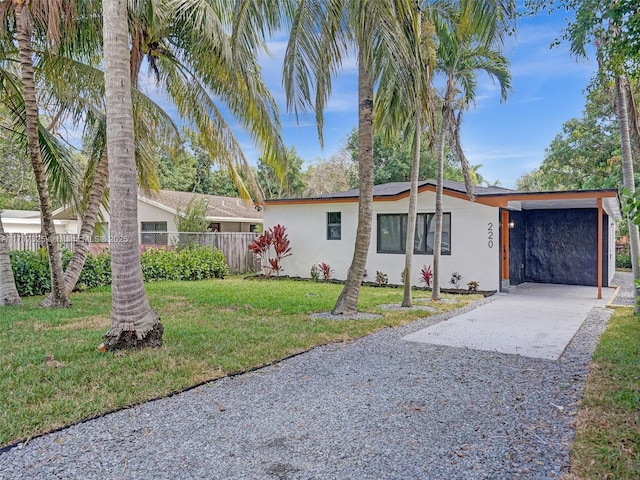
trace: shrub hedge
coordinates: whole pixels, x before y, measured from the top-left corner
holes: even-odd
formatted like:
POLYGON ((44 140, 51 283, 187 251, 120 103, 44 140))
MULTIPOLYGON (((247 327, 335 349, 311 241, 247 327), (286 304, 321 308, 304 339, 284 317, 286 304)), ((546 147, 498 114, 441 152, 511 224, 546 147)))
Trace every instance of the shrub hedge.
POLYGON ((617 252, 616 255, 616 268, 632 268, 632 264, 631 257, 630 253, 623 251, 621 252, 617 252))
MULTIPOLYGON (((227 262, 222 251, 200 246, 192 246, 180 250, 148 249, 140 255, 144 281, 177 280, 191 281, 212 278, 224 278, 229 272, 227 262)), ((51 289, 48 256, 46 249, 41 249, 36 252, 26 251, 11 251, 10 256, 18 292, 20 296, 46 295, 51 289)), ((80 291, 111 284, 111 275, 110 252, 104 252, 96 256, 88 255, 75 290, 80 291)), ((66 269, 73 253, 65 249, 63 253, 63 265, 66 269)))

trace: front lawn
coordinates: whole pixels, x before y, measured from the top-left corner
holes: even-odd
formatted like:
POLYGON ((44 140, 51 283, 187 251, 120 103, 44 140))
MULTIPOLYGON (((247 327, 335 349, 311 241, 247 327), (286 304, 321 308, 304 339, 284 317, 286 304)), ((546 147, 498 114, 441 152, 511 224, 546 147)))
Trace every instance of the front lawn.
POLYGON ((571 474, 566 479, 600 479, 633 480, 640 479, 640 319, 633 316, 633 308, 618 308, 614 313, 595 351, 578 417, 576 437, 572 450, 571 474))
MULTIPOLYGON (((38 308, 40 297, 26 298, 24 307, 0 307, 0 446, 113 410, 167 395, 202 382, 271 363, 321 344, 350 340, 386 327, 401 325, 430 314, 424 311, 388 310, 377 308, 383 304, 400 304, 402 289, 362 287, 358 309, 383 314, 382 319, 337 321, 310 318, 310 313, 331 310, 343 286, 337 284, 288 281, 257 281, 231 277, 224 280, 148 283, 147 288, 152 306, 160 313, 165 329, 164 346, 160 349, 100 354, 96 349, 109 327, 110 290, 106 288, 72 295, 73 308, 66 310, 38 308)), ((442 312, 461 307, 482 297, 478 295, 444 296, 456 299, 456 303, 429 304, 442 312)), ((428 298, 429 292, 414 292, 414 298, 428 298)))

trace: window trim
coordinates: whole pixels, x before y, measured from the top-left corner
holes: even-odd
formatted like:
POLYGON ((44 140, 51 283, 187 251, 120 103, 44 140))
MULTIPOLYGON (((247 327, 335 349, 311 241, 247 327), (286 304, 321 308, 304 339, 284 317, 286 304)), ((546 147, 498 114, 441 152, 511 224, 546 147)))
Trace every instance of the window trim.
POLYGON ((331 212, 327 212, 326 218, 327 224, 326 232, 327 240, 341 240, 341 230, 342 222, 341 211, 336 212, 335 211, 331 212), (330 222, 330 215, 338 215, 339 222, 330 222), (331 229, 338 227, 338 236, 331 236, 331 229))
MULTIPOLYGON (((168 245, 168 221, 140 221, 140 245, 168 245), (150 243, 146 242, 145 234, 153 234, 155 235, 160 234, 164 234, 164 238, 164 243, 150 243), (144 224, 151 224, 152 222, 154 225, 154 230, 144 230, 144 224), (164 230, 156 230, 158 224, 164 224, 164 230)), ((163 237, 154 237, 157 238, 163 238, 163 237)))
MULTIPOLYGON (((406 250, 406 240, 407 222, 408 214, 390 213, 378 213, 376 217, 377 224, 376 227, 377 239, 376 252, 379 254, 405 254, 406 250), (399 249, 389 250, 381 250, 381 240, 382 236, 380 231, 381 223, 380 219, 383 217, 403 217, 404 221, 401 220, 400 231, 401 244, 399 249)), ((433 255, 433 251, 428 253, 428 238, 430 231, 430 225, 436 213, 431 212, 418 213, 416 217, 425 216, 424 227, 424 240, 425 250, 416 250, 414 241, 414 255, 433 255)), ((443 229, 443 234, 448 233, 449 237, 448 242, 449 247, 448 251, 443 251, 441 246, 441 255, 451 256, 451 212, 443 212, 443 224, 445 215, 449 217, 449 229, 447 233, 443 229)), ((415 222, 418 223, 418 217, 415 222)))

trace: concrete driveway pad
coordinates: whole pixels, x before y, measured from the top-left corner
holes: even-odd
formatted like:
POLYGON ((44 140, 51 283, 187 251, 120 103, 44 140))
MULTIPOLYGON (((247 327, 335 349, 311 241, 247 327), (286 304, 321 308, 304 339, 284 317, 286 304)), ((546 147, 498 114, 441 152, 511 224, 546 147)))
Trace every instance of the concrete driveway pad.
POLYGON ((517 286, 515 292, 507 294, 496 294, 493 301, 468 312, 403 337, 406 341, 433 344, 520 355, 527 357, 557 360, 582 324, 590 310, 595 307, 604 307, 615 292, 614 288, 603 288, 603 300, 597 300, 597 287, 561 285, 525 283, 517 286))

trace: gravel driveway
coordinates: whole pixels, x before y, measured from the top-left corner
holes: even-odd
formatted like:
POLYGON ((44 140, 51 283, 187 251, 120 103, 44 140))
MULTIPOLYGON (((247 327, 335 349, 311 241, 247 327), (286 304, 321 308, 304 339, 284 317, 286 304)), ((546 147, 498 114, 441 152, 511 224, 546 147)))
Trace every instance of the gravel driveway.
POLYGON ((401 328, 388 329, 350 343, 324 346, 257 371, 217 381, 181 394, 128 409, 32 440, 0 455, 0 478, 5 479, 452 479, 536 479, 559 478, 568 467, 574 422, 591 355, 612 311, 595 307, 558 361, 402 341, 403 336, 449 317, 431 317, 401 328))

